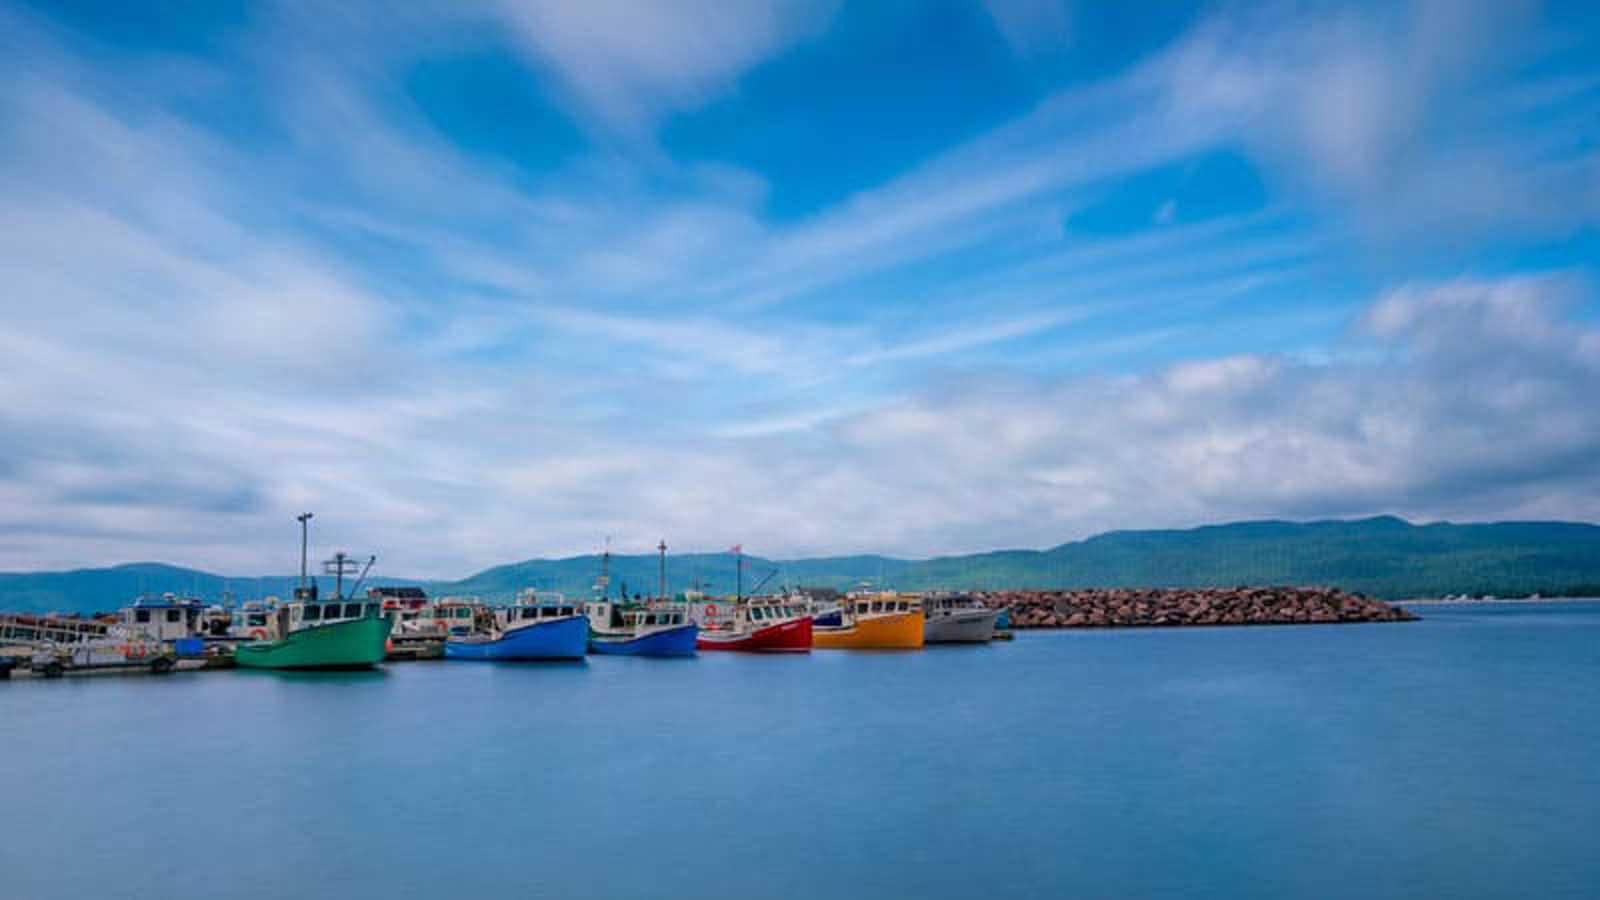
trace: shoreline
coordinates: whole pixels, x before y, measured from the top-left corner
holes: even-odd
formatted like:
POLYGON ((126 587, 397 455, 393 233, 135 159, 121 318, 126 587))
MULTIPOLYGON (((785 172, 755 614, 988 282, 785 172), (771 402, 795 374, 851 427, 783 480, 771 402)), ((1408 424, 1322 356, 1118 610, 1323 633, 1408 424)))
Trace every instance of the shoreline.
POLYGON ((1394 605, 1459 606, 1512 604, 1569 603, 1589 603, 1600 602, 1600 597, 1525 597, 1521 598, 1504 598, 1484 599, 1478 598, 1456 599, 1415 599, 1387 601, 1394 605))

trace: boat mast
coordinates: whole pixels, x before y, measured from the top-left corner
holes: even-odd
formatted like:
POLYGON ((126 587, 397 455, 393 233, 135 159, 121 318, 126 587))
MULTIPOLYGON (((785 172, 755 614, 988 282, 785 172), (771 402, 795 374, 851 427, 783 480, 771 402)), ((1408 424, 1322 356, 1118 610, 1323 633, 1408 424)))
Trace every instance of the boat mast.
POLYGON ((659 584, 658 591, 659 595, 663 601, 667 599, 667 595, 665 565, 665 555, 667 547, 663 538, 658 545, 659 557, 659 584))
POLYGON ((736 601, 742 601, 742 544, 736 545, 734 549, 736 557, 736 601))

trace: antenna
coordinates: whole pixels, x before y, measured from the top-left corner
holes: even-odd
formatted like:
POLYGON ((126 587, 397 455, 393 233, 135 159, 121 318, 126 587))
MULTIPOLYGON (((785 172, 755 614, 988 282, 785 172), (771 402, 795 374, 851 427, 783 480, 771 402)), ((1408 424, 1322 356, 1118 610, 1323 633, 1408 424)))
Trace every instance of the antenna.
POLYGON ((346 574, 354 574, 359 563, 342 551, 336 553, 332 559, 324 561, 324 573, 336 576, 336 590, 335 599, 343 599, 342 586, 343 579, 346 574))

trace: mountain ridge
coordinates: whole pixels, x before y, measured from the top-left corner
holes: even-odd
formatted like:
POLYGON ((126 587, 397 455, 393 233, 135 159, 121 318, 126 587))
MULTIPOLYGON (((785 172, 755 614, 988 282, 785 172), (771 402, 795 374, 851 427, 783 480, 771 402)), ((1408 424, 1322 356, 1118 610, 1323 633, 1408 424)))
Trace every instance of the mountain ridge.
MULTIPOLYGON (((839 588, 868 584, 910 589, 1007 589, 1087 587, 1209 587, 1248 584, 1316 584, 1363 592, 1387 599, 1460 593, 1509 595, 1600 591, 1600 525, 1579 522, 1529 521, 1415 524, 1393 515, 1354 519, 1254 520, 1183 528, 1108 531, 1041 550, 1007 549, 917 559, 867 554, 776 560, 746 555, 742 588, 750 591, 759 581, 839 588)), ((217 602, 226 589, 239 598, 289 594, 297 579, 292 575, 227 576, 156 561, 135 561, 104 567, 45 572, 0 572, 0 609, 28 611, 91 611, 115 608, 142 592, 184 592, 217 602)), ((502 601, 525 587, 585 595, 601 567, 599 554, 546 559, 535 558, 492 566, 458 580, 374 576, 368 585, 418 585, 435 594, 469 594, 502 601)), ((669 590, 698 586, 716 593, 733 593, 737 586, 734 557, 728 553, 690 553, 668 557, 669 590)), ((659 561, 655 554, 612 555, 612 583, 633 593, 656 591, 659 561)))

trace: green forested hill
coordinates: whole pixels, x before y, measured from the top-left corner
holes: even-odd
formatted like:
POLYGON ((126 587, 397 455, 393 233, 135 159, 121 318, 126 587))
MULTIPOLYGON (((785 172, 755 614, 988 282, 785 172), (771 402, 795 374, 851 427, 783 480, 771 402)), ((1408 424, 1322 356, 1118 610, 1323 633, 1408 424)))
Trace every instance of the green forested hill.
MULTIPOLYGON (((1461 593, 1510 595, 1569 592, 1600 593, 1600 525, 1551 522, 1413 525, 1394 517, 1300 523, 1259 521, 1187 529, 1112 532, 1042 551, 1011 550, 913 561, 871 555, 776 561, 745 557, 745 589, 776 569, 770 582, 844 588, 866 583, 901 588, 1040 588, 1082 586, 1226 586, 1246 584, 1311 584, 1336 586, 1391 599, 1461 593)), ((288 594, 295 579, 288 576, 233 578, 153 563, 138 563, 108 568, 61 572, 0 574, 0 609, 83 611, 115 608, 141 592, 179 591, 217 600, 226 587, 238 598, 288 594)), ((473 594, 498 601, 525 587, 586 595, 601 567, 598 555, 552 560, 530 560, 491 568, 457 582, 432 582, 380 577, 379 584, 420 584, 436 594, 473 594)), ((674 555, 668 561, 669 585, 674 592, 697 583, 716 594, 735 591, 734 557, 726 553, 674 555)), ((658 579, 655 555, 612 556, 612 581, 632 592, 653 592, 658 579)))

